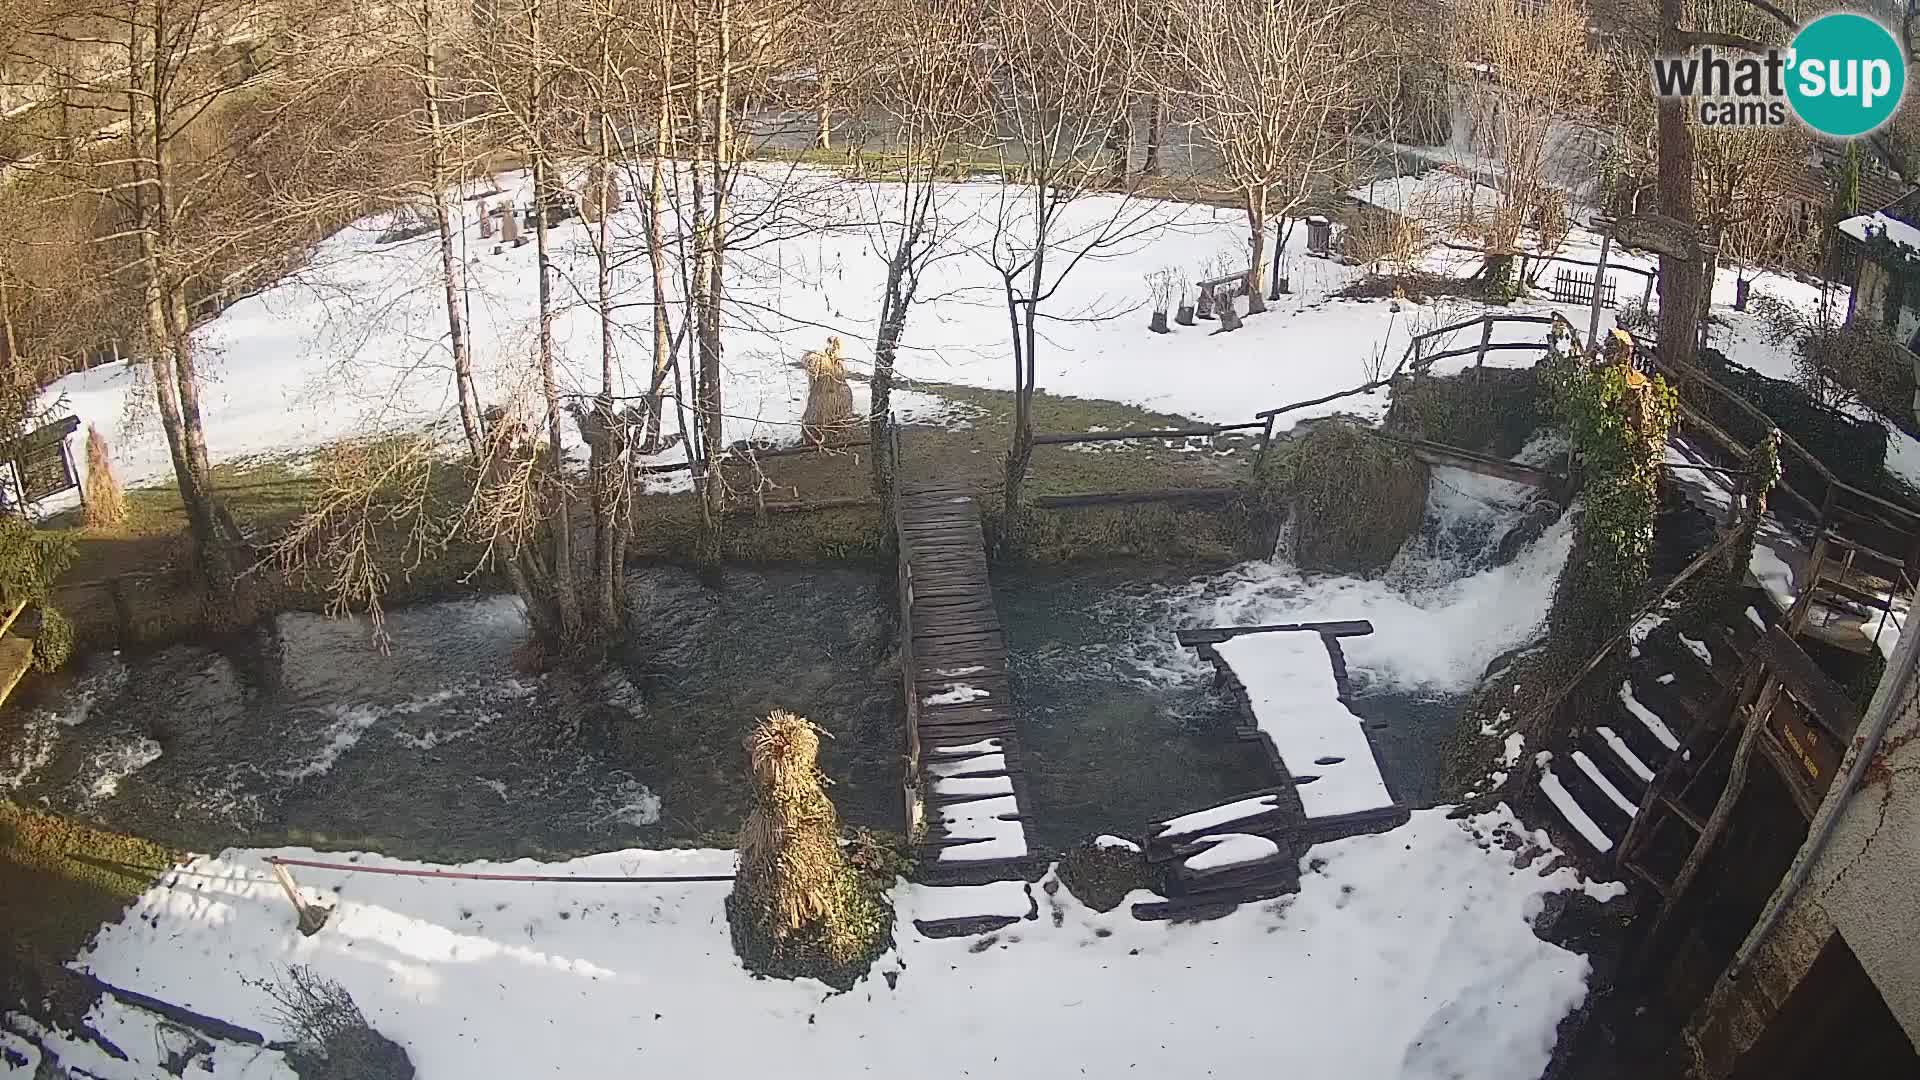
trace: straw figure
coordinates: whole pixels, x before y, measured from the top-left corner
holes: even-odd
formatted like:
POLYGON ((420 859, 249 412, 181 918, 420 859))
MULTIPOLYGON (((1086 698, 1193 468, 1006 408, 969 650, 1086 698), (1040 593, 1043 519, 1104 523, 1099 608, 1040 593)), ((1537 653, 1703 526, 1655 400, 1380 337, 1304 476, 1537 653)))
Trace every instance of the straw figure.
POLYGON ((739 840, 739 867, 727 905, 735 947, 748 969, 766 975, 815 978, 842 989, 852 986, 890 940, 892 915, 875 886, 850 865, 841 846, 837 811, 824 790, 828 781, 817 766, 820 728, 793 713, 775 709, 744 739, 751 770, 752 799, 739 840))

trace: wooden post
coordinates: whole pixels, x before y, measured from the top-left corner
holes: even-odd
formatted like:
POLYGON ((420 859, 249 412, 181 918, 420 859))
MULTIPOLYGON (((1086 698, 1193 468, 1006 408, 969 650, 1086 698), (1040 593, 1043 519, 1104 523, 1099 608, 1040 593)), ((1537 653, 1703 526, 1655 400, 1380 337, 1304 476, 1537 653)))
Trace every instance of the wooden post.
POLYGON ((1264 467, 1272 436, 1276 417, 1270 413, 1265 419, 1265 425, 1261 435, 1254 465, 1254 473, 1257 477, 1264 467))
POLYGON ((273 874, 296 910, 298 930, 305 936, 312 936, 323 927, 330 913, 330 909, 306 903, 300 895, 291 875, 284 865, 276 860, 271 862, 273 874))
POLYGON ((1597 349, 1599 340, 1598 330, 1602 305, 1602 285, 1604 281, 1611 240, 1612 230, 1608 229, 1602 233, 1601 244, 1594 279, 1594 284, 1589 325, 1588 344, 1590 349, 1597 349))
POLYGON ((1476 372, 1483 367, 1485 357, 1489 348, 1494 325, 1494 320, 1490 317, 1483 321, 1483 330, 1481 343, 1475 359, 1475 366, 1476 372))

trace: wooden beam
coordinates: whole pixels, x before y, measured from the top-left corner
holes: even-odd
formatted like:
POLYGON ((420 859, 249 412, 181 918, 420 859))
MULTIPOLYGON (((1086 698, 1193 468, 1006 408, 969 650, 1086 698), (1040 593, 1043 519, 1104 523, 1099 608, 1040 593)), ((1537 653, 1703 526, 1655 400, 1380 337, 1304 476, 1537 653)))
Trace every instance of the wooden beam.
POLYGON ((1202 437, 1209 437, 1218 434, 1222 429, 1210 425, 1196 427, 1165 429, 1144 429, 1075 433, 1037 434, 1032 437, 1033 445, 1060 445, 1116 441, 1202 437))
POLYGON ((1226 501, 1239 494, 1236 488, 1203 487, 1197 488, 1159 489, 1132 491, 1083 493, 1061 495, 1035 496, 1029 505, 1037 509, 1060 509, 1080 506, 1128 504, 1154 502, 1187 501, 1226 501))
POLYGON ((1329 637, 1363 636, 1372 634, 1374 629, 1369 620, 1345 620, 1280 624, 1270 624, 1186 629, 1177 632, 1177 641, 1184 647, 1218 644, 1245 634, 1276 632, 1313 631, 1329 637))

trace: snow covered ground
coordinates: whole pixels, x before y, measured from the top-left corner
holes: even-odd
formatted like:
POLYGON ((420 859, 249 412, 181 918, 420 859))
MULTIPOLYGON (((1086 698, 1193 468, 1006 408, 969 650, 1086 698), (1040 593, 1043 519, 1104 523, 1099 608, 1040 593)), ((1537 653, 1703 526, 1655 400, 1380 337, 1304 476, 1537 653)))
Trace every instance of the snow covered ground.
MULTIPOLYGON (((1443 298, 1430 303, 1332 300, 1361 270, 1304 255, 1305 229, 1295 229, 1288 255, 1293 292, 1235 334, 1219 336, 1207 322, 1163 336, 1148 333, 1145 275, 1167 269, 1198 281, 1218 262, 1245 265, 1243 214, 1189 203, 1146 202, 1121 210, 1119 196, 1098 195, 1075 202, 1063 225, 1071 237, 1120 212, 1128 238, 1075 267, 1052 302, 1040 362, 1040 386, 1051 393, 1115 400, 1219 423, 1245 421, 1257 411, 1346 389, 1366 381, 1382 356, 1390 368, 1414 333, 1480 314, 1479 305, 1443 298)), ((261 454, 297 454, 358 432, 452 425, 454 403, 434 237, 380 244, 385 219, 365 221, 323 242, 303 272, 228 309, 196 332, 209 384, 202 396, 209 447, 216 462, 261 454)), ((795 440, 807 388, 799 357, 838 334, 856 377, 867 371, 884 275, 884 239, 870 222, 899 215, 897 188, 850 183, 829 172, 768 165, 747 174, 735 199, 744 234, 726 286, 731 302, 725 335, 726 437, 795 440)), ((988 262, 1003 187, 993 180, 942 184, 938 209, 949 252, 927 274, 907 334, 899 368, 906 378, 1010 389, 1011 365, 999 278, 988 262)), ((533 246, 495 250, 478 232, 477 201, 467 201, 461 236, 475 364, 487 404, 524 398, 531 390, 524 356, 532 349, 536 300, 533 246)), ((67 377, 47 392, 113 439, 123 481, 136 485, 168 480, 169 466, 143 366, 116 363, 67 377)), ((588 226, 575 219, 555 229, 561 391, 591 393, 599 386, 599 322, 586 302, 594 275, 588 226)), ((643 392, 650 362, 651 297, 638 204, 628 204, 612 221, 620 263, 613 280, 622 393, 643 392)), ((1445 222, 1486 193, 1458 176, 1436 171, 1356 188, 1354 196, 1445 222)), ((1731 312, 1732 274, 1717 280, 1715 341, 1737 361, 1777 377, 1791 374, 1792 351, 1766 342, 1756 315, 1731 312)), ((1337 411, 1378 417, 1389 401, 1382 392, 1288 414, 1281 427, 1337 411)), ((1818 290, 1791 279, 1762 274, 1755 291, 1807 306, 1818 290)), ((1438 248, 1422 261, 1431 270, 1466 273, 1473 256, 1438 248)), ((1562 312, 1585 331, 1584 309, 1528 298, 1511 313, 1562 312)), ((1902 436, 1890 459, 1920 482, 1920 445, 1902 436)), ((502 174, 496 182, 517 206, 531 199, 525 174, 502 174)), ((907 391, 895 400, 908 413, 935 413, 940 399, 907 391)), ((1564 252, 1591 258, 1599 238, 1576 228, 1564 252)), ((1494 341, 1536 341, 1539 327, 1499 328, 1494 341)), ((1641 278, 1620 274, 1622 300, 1639 296, 1641 278)), ((1492 353, 1491 363, 1529 364, 1533 353, 1492 353)), ((1616 252, 1614 262, 1648 266, 1644 257, 1616 252)), ((855 407, 865 408, 866 385, 855 382, 855 407)), ((1472 344, 1470 330, 1449 345, 1472 344)))
MULTIPOLYGON (((1532 1080, 1546 1067, 1560 1021, 1587 993, 1588 961, 1538 938, 1530 925, 1547 895, 1576 889, 1606 900, 1621 888, 1582 883, 1570 868, 1540 873, 1553 854, 1544 834, 1526 832, 1504 809, 1462 822, 1425 810, 1398 830, 1314 847, 1304 860, 1301 893, 1205 923, 1138 922, 1123 907, 1099 915, 1047 880, 1033 889, 1039 915, 986 938, 925 939, 910 920, 953 915, 942 889, 897 888, 898 944, 854 990, 836 996, 818 983, 752 979, 731 949, 722 884, 576 886, 420 879, 301 871, 302 887, 338 905, 322 932, 304 939, 256 850, 195 859, 157 885, 78 962, 105 981, 281 1038, 260 983, 299 963, 346 985, 375 1028, 405 1046, 423 1080, 615 1075, 848 1077, 853 1076, 1270 1076, 1278 1060, 1298 1075, 1356 1080, 1532 1080), (1498 840, 1549 848, 1523 867, 1498 840)), ((106 1080, 147 1079, 170 1037, 149 1016, 109 1000, 92 1019, 134 1059, 120 1062, 55 1033, 55 1051, 106 1080)), ((731 852, 632 850, 513 871, 561 874, 707 874, 731 870, 731 852)), ((292 1077, 278 1051, 222 1045, 204 1075, 220 1080, 292 1077)), ((368 854, 364 866, 411 866, 368 854)))

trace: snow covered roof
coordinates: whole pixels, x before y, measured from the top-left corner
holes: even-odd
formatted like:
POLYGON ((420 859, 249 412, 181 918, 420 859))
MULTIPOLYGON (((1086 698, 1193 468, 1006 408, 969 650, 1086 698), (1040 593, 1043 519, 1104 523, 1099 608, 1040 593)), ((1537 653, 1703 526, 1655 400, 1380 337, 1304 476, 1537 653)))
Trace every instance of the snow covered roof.
POLYGON ((1881 210, 1848 218, 1840 222, 1837 227, 1843 233, 1857 240, 1866 241, 1872 236, 1882 235, 1909 251, 1915 257, 1920 257, 1920 228, 1890 216, 1881 210))

